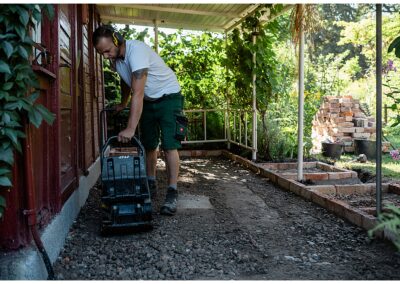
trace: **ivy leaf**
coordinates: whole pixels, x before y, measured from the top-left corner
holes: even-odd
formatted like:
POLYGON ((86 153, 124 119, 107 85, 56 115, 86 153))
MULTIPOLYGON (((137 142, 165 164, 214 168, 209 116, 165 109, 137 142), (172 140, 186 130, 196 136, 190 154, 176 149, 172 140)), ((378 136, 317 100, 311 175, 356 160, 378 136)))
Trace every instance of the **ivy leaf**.
POLYGON ((11 142, 8 140, 3 140, 0 147, 4 150, 9 149, 7 148, 11 147, 11 142))
POLYGON ((19 110, 23 107, 22 102, 22 100, 17 100, 17 101, 10 103, 5 104, 4 107, 5 110, 13 110, 17 109, 19 110))
POLYGON ((12 44, 11 45, 8 41, 4 41, 2 44, 3 49, 6 54, 7 58, 10 58, 14 50, 12 44))
POLYGON ((0 186, 9 187, 13 186, 12 185, 12 184, 9 178, 5 176, 1 176, 3 177, 0 177, 0 186))
POLYGON ((48 124, 52 125, 55 119, 55 114, 52 113, 46 108, 42 105, 40 104, 36 104, 35 107, 41 114, 43 118, 48 124))
MULTIPOLYGON (((11 170, 7 168, 0 168, 0 175, 4 175, 12 172, 11 171, 11 170)), ((1 207, 1 203, 0 205, 1 207)))
POLYGON ((14 160, 14 155, 12 147, 9 147, 2 151, 0 151, 0 161, 3 161, 12 166, 13 166, 14 160))
POLYGON ((4 134, 11 140, 13 144, 17 144, 18 143, 18 139, 17 134, 15 130, 10 128, 4 128, 4 134))
POLYGON ((49 19, 52 20, 54 17, 54 9, 53 5, 49 4, 45 4, 47 5, 41 5, 41 7, 46 13, 49 19))
POLYGON ((18 52, 23 58, 27 60, 28 58, 28 53, 25 48, 21 47, 23 46, 18 46, 18 52))
POLYGON ((28 77, 26 73, 24 72, 19 72, 15 80, 18 81, 20 81, 28 77))
POLYGON ((0 99, 3 99, 8 100, 9 99, 9 95, 8 92, 2 91, 0 89, 0 99))
POLYGON ((11 72, 8 64, 3 61, 0 60, 0 73, 6 73, 11 74, 11 72))
POLYGON ((31 37, 27 35, 23 41, 25 43, 31 45, 33 45, 34 41, 30 38, 31 37))
POLYGON ((42 114, 34 110, 28 113, 29 120, 36 128, 40 128, 39 127, 43 119, 42 114))
POLYGON ((10 115, 9 114, 5 112, 2 116, 2 122, 4 125, 8 125, 10 123, 11 119, 10 115))
POLYGON ((26 29, 25 27, 21 25, 17 25, 16 27, 15 25, 15 30, 21 39, 24 40, 26 36, 26 29))
MULTIPOLYGON (((0 34, 0 38, 1 40, 12 39, 16 37, 16 35, 11 33, 6 33, 8 34, 0 34)), ((1 23, 3 21, 1 20, 0 20, 1 23)))
POLYGON ((40 22, 41 20, 41 13, 39 5, 35 5, 35 8, 33 9, 32 16, 37 22, 40 22))
POLYGON ((24 99, 29 103, 33 104, 39 96, 39 92, 35 92, 33 93, 29 96, 24 99))
POLYGON ((12 82, 8 82, 4 84, 2 88, 4 91, 8 91, 9 90, 13 87, 14 83, 12 82))
POLYGON ((26 137, 25 133, 19 130, 15 130, 15 132, 16 132, 18 137, 21 138, 26 138, 26 137))
POLYGON ((20 9, 20 14, 19 19, 21 23, 25 26, 28 24, 29 18, 29 13, 24 9, 20 9))

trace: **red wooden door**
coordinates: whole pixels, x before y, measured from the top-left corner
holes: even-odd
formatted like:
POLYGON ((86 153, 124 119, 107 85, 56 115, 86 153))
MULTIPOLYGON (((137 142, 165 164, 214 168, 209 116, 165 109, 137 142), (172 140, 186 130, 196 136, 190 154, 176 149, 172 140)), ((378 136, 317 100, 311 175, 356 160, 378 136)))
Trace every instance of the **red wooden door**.
POLYGON ((77 174, 76 119, 76 108, 75 75, 75 26, 75 5, 70 5, 64 4, 59 6, 59 49, 60 61, 59 69, 60 89, 59 93, 60 97, 60 131, 61 173, 61 180, 62 200, 64 203, 77 184, 77 174))

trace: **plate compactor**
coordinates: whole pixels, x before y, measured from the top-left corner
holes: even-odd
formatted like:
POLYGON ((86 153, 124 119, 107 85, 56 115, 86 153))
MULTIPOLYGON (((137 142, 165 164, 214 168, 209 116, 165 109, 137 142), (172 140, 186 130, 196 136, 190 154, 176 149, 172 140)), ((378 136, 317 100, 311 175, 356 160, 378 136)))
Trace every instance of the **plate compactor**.
MULTIPOLYGON (((102 194, 101 201, 102 205, 102 216, 101 233, 104 235, 114 233, 137 231, 143 231, 152 229, 152 205, 146 172, 145 153, 144 148, 137 138, 133 137, 129 143, 119 143, 117 136, 111 136, 101 148, 101 172, 102 194)), ((100 114, 100 128, 103 129, 103 118, 105 113, 113 110, 105 109, 100 114)), ((102 141, 106 140, 105 139, 102 130, 102 141)))

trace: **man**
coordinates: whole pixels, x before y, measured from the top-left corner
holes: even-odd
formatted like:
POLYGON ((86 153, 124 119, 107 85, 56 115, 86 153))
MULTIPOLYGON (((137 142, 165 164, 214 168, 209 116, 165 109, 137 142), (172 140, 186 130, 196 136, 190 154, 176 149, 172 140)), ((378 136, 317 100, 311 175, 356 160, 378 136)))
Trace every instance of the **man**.
POLYGON ((126 107, 131 96, 130 112, 127 127, 118 134, 118 140, 122 142, 129 142, 134 135, 140 118, 141 126, 141 141, 146 151, 146 166, 150 191, 155 194, 156 188, 156 176, 157 148, 161 137, 161 148, 165 151, 168 180, 168 187, 165 201, 161 208, 160 213, 166 215, 173 215, 176 211, 178 193, 177 188, 177 182, 179 170, 179 155, 177 149, 181 148, 180 140, 176 137, 177 131, 177 119, 182 114, 183 104, 183 97, 180 91, 180 86, 174 73, 165 63, 159 55, 143 42, 136 40, 125 40, 109 26, 100 26, 93 32, 93 44, 97 51, 107 59, 113 61, 117 72, 123 80, 121 87, 122 93, 122 103, 115 108, 119 111, 126 107))

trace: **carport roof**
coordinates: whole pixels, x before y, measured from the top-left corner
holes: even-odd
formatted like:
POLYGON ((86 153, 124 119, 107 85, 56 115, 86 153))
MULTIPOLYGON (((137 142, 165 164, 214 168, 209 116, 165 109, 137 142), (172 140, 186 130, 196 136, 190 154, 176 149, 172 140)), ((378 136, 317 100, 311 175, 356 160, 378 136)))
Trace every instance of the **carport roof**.
MULTIPOLYGON (((228 32, 237 26, 248 16, 252 14, 258 9, 266 9, 264 5, 260 3, 252 4, 201 4, 194 3, 182 4, 110 4, 103 3, 96 5, 102 22, 107 23, 131 24, 149 26, 154 26, 156 21, 157 27, 197 30, 219 32, 228 32)), ((268 11, 265 18, 260 21, 268 21, 268 11)), ((286 5, 285 11, 293 5, 286 5)))

